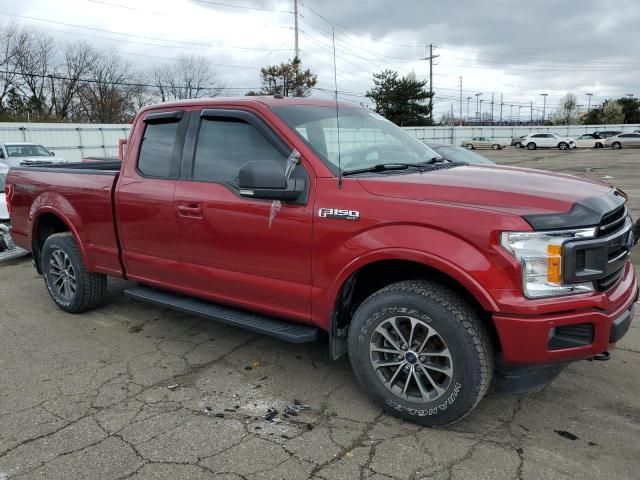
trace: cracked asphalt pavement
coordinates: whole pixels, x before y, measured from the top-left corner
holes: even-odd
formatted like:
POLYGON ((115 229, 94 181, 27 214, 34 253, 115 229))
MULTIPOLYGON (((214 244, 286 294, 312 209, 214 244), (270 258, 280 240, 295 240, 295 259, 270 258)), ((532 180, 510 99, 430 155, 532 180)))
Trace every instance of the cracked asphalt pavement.
MULTIPOLYGON (((67 315, 54 306, 28 258, 0 266, 0 479, 301 479, 569 479, 631 479, 640 473, 640 330, 637 319, 608 362, 577 362, 566 369, 553 383, 533 395, 517 396, 489 394, 471 415, 453 426, 425 429, 380 413, 358 386, 346 360, 330 362, 325 343, 294 345, 126 299, 121 294, 126 282, 111 281, 109 302, 101 308, 79 316, 67 315), (284 418, 283 411, 296 400, 310 407, 284 418), (262 418, 270 407, 280 411, 273 424, 262 418)), ((548 169, 610 181, 631 194, 630 208, 636 217, 640 214, 640 151, 530 152, 509 150, 486 153, 501 163, 548 169)), ((640 267, 640 254, 636 250, 634 262, 640 267)))

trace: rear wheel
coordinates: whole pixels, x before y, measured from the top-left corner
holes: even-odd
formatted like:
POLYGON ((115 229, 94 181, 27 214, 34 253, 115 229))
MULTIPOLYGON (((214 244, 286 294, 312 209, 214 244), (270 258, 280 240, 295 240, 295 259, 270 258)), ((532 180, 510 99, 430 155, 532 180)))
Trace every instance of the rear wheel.
POLYGON ((561 150, 566 150, 570 147, 569 146, 566 142, 561 142, 558 144, 558 148, 561 150))
POLYGON ((536 144, 533 142, 531 142, 527 144, 526 148, 529 150, 535 150, 536 148, 536 144))
POLYGON ((612 148, 615 149, 620 149, 622 148, 622 144, 619 142, 615 142, 612 144, 612 148))
POLYGON ((516 142, 514 145, 514 147, 521 148, 522 146, 523 145, 519 142, 516 142))
POLYGON ((470 144, 470 143, 466 145, 466 148, 469 150, 475 149, 474 148, 473 144, 470 144))
POLYGON ((390 414, 424 425, 441 425, 455 422, 469 414, 488 390, 494 370, 494 349, 484 323, 475 309, 456 293, 436 283, 412 280, 395 283, 373 294, 360 305, 353 318, 349 333, 349 353, 352 366, 357 378, 374 401, 390 414))
POLYGON ((492 147, 495 150, 499 150, 501 148, 499 144, 493 144, 492 147))
POLYGON ((41 259, 41 266, 45 283, 51 297, 60 308, 69 313, 80 313, 93 308, 103 303, 106 297, 107 287, 106 276, 99 274, 87 272, 79 249, 71 233, 67 232, 52 235, 46 240, 42 250, 41 259))

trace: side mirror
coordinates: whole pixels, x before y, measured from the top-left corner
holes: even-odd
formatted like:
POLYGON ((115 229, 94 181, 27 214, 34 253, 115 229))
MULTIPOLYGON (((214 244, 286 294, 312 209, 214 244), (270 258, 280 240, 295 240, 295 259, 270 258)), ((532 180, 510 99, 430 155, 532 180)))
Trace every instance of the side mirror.
POLYGON ((249 198, 265 199, 289 201, 293 201, 300 197, 303 192, 305 187, 303 179, 286 179, 284 171, 281 165, 274 161, 249 161, 242 166, 239 172, 239 187, 241 196, 249 198))
POLYGON ((50 155, 53 156, 55 156, 55 153, 52 151, 50 151, 50 155))

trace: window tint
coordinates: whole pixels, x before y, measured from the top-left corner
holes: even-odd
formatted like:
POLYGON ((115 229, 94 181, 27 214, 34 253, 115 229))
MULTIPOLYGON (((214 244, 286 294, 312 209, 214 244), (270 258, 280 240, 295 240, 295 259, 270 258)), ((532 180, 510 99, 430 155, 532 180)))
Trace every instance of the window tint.
POLYGON ((544 135, 542 134, 534 134, 536 135, 532 135, 531 138, 544 138, 544 135))
POLYGON ((194 169, 193 176, 194 180, 227 182, 233 185, 238 185, 238 174, 241 167, 248 161, 261 160, 276 160, 284 166, 286 159, 255 127, 241 120, 232 118, 218 118, 214 119, 203 119, 200 128, 194 161, 194 169))
POLYGON ((177 137, 179 122, 147 124, 144 133, 138 163, 138 169, 143 175, 155 177, 169 178, 171 173, 171 166, 174 148, 177 141, 177 137))

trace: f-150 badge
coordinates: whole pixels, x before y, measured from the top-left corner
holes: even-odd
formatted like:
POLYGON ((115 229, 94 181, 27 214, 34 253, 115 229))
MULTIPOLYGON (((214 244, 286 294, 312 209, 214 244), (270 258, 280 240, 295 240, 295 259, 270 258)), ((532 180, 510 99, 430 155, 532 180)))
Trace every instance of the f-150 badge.
POLYGON ((360 212, 355 210, 340 209, 326 208, 319 208, 319 216, 323 218, 330 218, 335 219, 350 220, 355 221, 359 220, 360 212))

